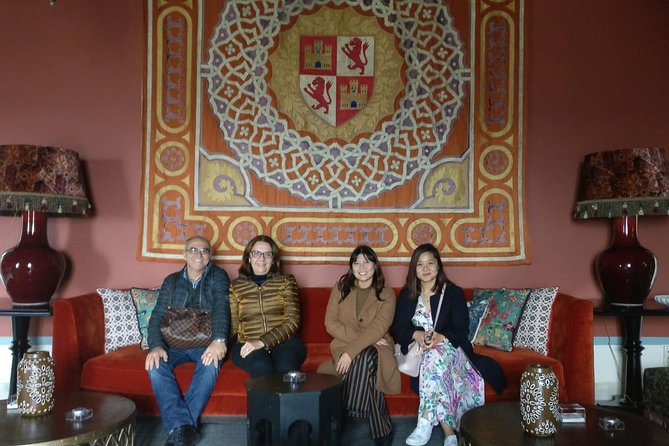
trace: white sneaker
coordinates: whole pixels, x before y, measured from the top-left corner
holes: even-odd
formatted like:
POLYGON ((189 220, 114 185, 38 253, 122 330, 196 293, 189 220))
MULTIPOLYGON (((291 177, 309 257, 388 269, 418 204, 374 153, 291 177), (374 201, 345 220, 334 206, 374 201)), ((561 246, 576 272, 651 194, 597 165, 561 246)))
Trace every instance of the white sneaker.
POLYGON ((419 417, 416 427, 406 440, 406 444, 410 446, 422 446, 428 443, 430 439, 433 427, 429 421, 423 417, 419 417))
POLYGON ((458 446, 458 442, 457 437, 456 435, 451 435, 447 437, 444 440, 443 446, 458 446))

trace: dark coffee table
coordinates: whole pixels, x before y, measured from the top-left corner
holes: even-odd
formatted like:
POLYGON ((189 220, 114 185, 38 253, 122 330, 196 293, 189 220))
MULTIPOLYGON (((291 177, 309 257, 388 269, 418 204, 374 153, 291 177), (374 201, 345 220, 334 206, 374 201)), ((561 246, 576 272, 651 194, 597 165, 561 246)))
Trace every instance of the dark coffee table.
POLYGON ((300 383, 287 383, 283 381, 283 375, 277 374, 249 379, 246 384, 247 394, 247 437, 249 446, 255 445, 258 440, 258 428, 264 421, 269 422, 270 435, 270 444, 276 446, 293 444, 289 436, 290 427, 299 422, 307 422, 310 427, 310 438, 307 444, 317 446, 340 445, 341 424, 340 380, 338 376, 308 372, 304 381, 300 383))
POLYGON ((91 446, 131 446, 135 444, 135 404, 129 399, 114 395, 89 392, 79 392, 56 396, 54 409, 50 414, 36 417, 22 416, 18 410, 7 410, 6 401, 0 402, 0 445, 76 445, 87 444, 91 446), (93 410, 93 416, 85 421, 73 422, 66 420, 66 413, 77 407, 85 407, 93 410))
POLYGON ((616 445, 625 446, 635 446, 669 445, 669 433, 657 424, 631 412, 594 406, 584 406, 586 410, 586 423, 560 424, 556 436, 544 438, 532 436, 524 432, 521 425, 519 402, 502 402, 500 403, 489 403, 465 413, 461 419, 460 430, 460 446, 542 446, 546 445, 581 446, 616 445), (613 416, 622 419, 626 425, 623 431, 605 431, 598 426, 598 419, 603 416, 613 416))

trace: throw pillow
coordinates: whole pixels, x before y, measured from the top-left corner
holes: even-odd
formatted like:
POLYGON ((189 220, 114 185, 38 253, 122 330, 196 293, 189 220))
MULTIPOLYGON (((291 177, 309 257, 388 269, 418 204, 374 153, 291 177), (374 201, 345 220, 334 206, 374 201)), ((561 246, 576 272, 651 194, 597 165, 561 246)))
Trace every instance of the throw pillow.
POLYGON ((148 348, 148 326, 151 315, 158 299, 159 289, 155 288, 149 289, 135 288, 131 288, 131 295, 135 306, 138 325, 141 337, 141 341, 140 345, 142 349, 147 350, 148 348))
POLYGON ((472 342, 480 323, 481 318, 487 308, 490 297, 490 290, 475 288, 473 294, 472 300, 467 302, 469 317, 469 331, 468 338, 470 342, 472 342))
POLYGON ((111 352, 125 346, 140 343, 141 339, 139 331, 135 307, 133 303, 130 291, 113 289, 100 288, 96 290, 102 299, 105 323, 105 353, 111 352))
POLYGON ((474 344, 487 346, 510 352, 513 348, 513 336, 518 323, 525 303, 531 289, 496 289, 491 291, 491 296, 486 311, 482 317, 480 325, 474 338, 474 344))
POLYGON ((513 343, 514 347, 520 347, 527 348, 547 356, 548 352, 549 326, 553 304, 558 291, 558 287, 550 287, 548 288, 538 288, 531 291, 521 317, 513 343))

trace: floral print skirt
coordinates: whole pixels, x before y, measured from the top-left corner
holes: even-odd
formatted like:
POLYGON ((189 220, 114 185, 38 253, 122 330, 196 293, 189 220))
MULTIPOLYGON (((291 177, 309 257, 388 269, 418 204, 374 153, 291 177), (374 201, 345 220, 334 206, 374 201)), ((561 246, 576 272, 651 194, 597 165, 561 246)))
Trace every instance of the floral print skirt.
POLYGON ((439 422, 443 422, 457 430, 462 415, 469 410, 484 404, 484 380, 470 363, 464 352, 459 348, 455 348, 447 340, 426 351, 423 357, 419 381, 419 414, 427 413, 427 418, 434 426, 439 422))
MULTIPOLYGON (((461 417, 464 413, 473 408, 483 405, 485 401, 483 379, 470 362, 463 350, 455 347, 447 340, 426 350, 423 356, 419 378, 419 416, 425 413, 432 426, 442 422, 458 430, 461 417)), ((431 316, 422 303, 420 298, 413 319, 414 325, 423 327, 426 331, 433 329, 431 316)))

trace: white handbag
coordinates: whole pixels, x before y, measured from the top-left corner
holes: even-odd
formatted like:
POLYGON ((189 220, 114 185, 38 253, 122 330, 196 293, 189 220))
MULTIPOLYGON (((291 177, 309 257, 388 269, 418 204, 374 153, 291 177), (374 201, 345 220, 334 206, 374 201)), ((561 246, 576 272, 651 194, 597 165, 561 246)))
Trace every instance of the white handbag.
MULTIPOLYGON (((408 346, 408 351, 406 355, 402 353, 400 344, 395 343, 395 355, 399 371, 413 377, 417 377, 419 375, 420 367, 424 350, 419 347, 418 342, 414 341, 408 346)), ((444 284, 441 294, 436 315, 434 319, 436 324, 441 307, 446 287, 444 284)))
POLYGON ((413 377, 417 377, 420 369, 420 364, 422 360, 423 350, 422 351, 415 340, 409 345, 407 354, 402 354, 400 344, 395 344, 395 355, 399 371, 413 377))

